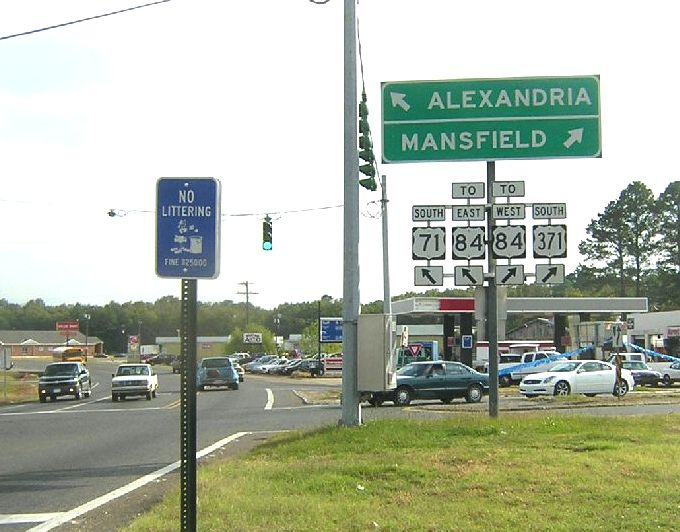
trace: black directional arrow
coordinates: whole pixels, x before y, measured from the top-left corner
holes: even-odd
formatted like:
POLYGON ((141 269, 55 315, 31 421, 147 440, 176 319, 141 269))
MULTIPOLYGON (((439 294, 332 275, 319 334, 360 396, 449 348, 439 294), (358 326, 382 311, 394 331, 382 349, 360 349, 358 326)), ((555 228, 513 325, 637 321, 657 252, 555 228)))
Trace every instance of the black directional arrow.
POLYGON ((505 283, 517 274, 517 267, 513 267, 508 269, 508 273, 502 278, 501 283, 505 283))
POLYGON ((471 283, 476 284, 477 280, 471 274, 471 269, 467 268, 462 268, 461 271, 462 272, 462 276, 468 279, 471 283))
POLYGON ((436 282, 437 282, 435 278, 431 276, 430 271, 431 270, 427 269, 424 268, 420 271, 422 271, 422 276, 428 280, 431 284, 436 284, 436 282))
POLYGON ((542 282, 545 283, 552 277, 556 276, 558 272, 558 268, 553 266, 549 268, 547 274, 542 278, 542 282))

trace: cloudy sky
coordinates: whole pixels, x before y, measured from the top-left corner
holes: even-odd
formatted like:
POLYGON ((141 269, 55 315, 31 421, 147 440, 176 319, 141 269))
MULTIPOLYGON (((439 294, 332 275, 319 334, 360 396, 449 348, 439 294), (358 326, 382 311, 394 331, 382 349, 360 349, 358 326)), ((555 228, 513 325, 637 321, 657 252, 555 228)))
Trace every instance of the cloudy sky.
MULTIPOLYGON (((217 279, 198 282, 198 296, 201 301, 244 300, 242 282, 249 282, 250 302, 268 309, 285 302, 313 301, 324 295, 343 297, 343 1, 333 0, 318 6, 307 0, 267 0, 240 2, 209 0, 174 0, 129 12, 0 41, 0 250, 0 297, 19 304, 40 297, 48 304, 152 301, 166 295, 180 296, 180 281, 155 276, 156 181, 162 176, 210 176, 222 183, 221 273, 217 279), (274 250, 261 250, 262 218, 272 216, 274 250)), ((498 161, 496 180, 525 180, 526 202, 563 202, 567 204, 568 256, 562 261, 570 273, 579 263, 578 245, 589 222, 634 179, 644 181, 657 195, 678 178, 675 166, 678 73, 675 64, 680 42, 671 1, 609 3, 575 0, 566 4, 541 1, 361 0, 357 7, 366 88, 375 143, 380 150, 380 85, 383 81, 600 75, 602 158, 498 161)), ((380 171, 388 178, 391 294, 422 289, 413 285, 415 264, 411 257, 411 207, 420 204, 451 204, 451 183, 485 181, 485 162, 439 162, 421 164, 380 164, 380 171)), ((140 5, 133 0, 24 0, 0 5, 0 38, 140 5)), ((382 300, 381 220, 377 217, 380 193, 360 189, 360 301, 382 300)), ((453 272, 454 260, 443 261, 445 273, 453 272)), ((525 270, 533 271, 533 260, 525 260, 525 270)))

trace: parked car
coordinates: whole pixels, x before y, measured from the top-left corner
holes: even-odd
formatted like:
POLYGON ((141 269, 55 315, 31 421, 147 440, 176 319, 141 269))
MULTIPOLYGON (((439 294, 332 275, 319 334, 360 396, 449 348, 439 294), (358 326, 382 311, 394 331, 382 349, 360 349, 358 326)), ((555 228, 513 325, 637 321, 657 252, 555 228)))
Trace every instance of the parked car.
POLYGON ((225 386, 237 391, 239 387, 239 377, 237 371, 230 358, 226 357, 209 357, 202 359, 197 372, 197 388, 202 391, 208 386, 225 386))
POLYGON ((253 372, 255 368, 263 364, 265 364, 278 358, 274 355, 263 355, 265 356, 258 357, 247 363, 244 366, 245 371, 253 372))
POLYGON ((269 373, 274 374, 286 375, 290 375, 294 372, 298 370, 303 359, 295 359, 289 360, 284 364, 278 365, 274 367, 269 369, 269 373))
POLYGON ((625 360, 622 363, 622 367, 630 371, 632 374, 636 385, 646 385, 657 386, 662 379, 662 376, 660 372, 653 370, 643 361, 625 360))
POLYGON ((39 379, 38 389, 39 401, 44 404, 49 396, 51 401, 56 401, 57 397, 72 395, 78 401, 83 395, 90 398, 91 392, 91 380, 89 371, 83 363, 79 362, 56 362, 48 364, 39 379))
POLYGON ((319 376, 323 376, 325 373, 325 367, 323 361, 317 358, 304 358, 298 367, 298 371, 309 372, 312 377, 319 376))
POLYGON ((172 361, 173 355, 169 354, 159 354, 152 356, 148 359, 148 363, 152 365, 158 365, 156 364, 165 365, 170 365, 172 361))
POLYGON ((261 373, 277 373, 278 368, 282 367, 288 364, 288 359, 284 358, 280 358, 269 363, 260 365, 255 368, 254 372, 261 373))
POLYGON ((156 397, 158 386, 158 378, 150 364, 142 363, 129 363, 119 365, 115 374, 112 375, 112 401, 116 402, 132 396, 144 396, 148 400, 156 397))
POLYGON ((633 389, 635 384, 633 376, 629 370, 621 369, 621 383, 616 383, 616 368, 612 363, 596 360, 577 360, 563 362, 556 365, 549 371, 526 376, 520 383, 520 392, 527 397, 534 397, 540 395, 558 395, 583 394, 590 396, 607 393, 617 396, 623 396, 633 389))
POLYGON ((661 381, 665 386, 670 387, 674 383, 680 381, 680 362, 676 361, 661 370, 660 372, 662 376, 661 381))
POLYGON ((479 372, 459 362, 449 361, 421 361, 408 364, 397 370, 397 385, 395 390, 372 393, 368 403, 378 407, 385 401, 391 401, 396 405, 405 406, 415 399, 438 399, 447 404, 455 398, 464 398, 468 402, 475 403, 481 401, 484 394, 488 394, 489 388, 489 376, 479 372))
POLYGON ((244 369, 234 357, 232 354, 229 358, 231 359, 232 363, 232 364, 236 370, 239 377, 239 382, 244 382, 245 373, 244 369))

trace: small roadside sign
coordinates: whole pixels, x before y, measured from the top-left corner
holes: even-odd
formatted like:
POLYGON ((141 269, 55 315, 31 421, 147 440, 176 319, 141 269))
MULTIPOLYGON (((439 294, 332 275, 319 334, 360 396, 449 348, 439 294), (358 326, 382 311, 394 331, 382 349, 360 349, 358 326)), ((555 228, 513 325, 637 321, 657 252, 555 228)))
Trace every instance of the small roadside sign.
POLYGON ((343 319, 340 317, 333 317, 331 318, 320 318, 320 342, 325 343, 335 343, 342 342, 343 336, 343 319))
POLYGON ((525 197, 525 181, 494 181, 492 184, 492 197, 525 197))
POLYGON ((524 284, 525 279, 524 272, 524 265, 497 265, 495 269, 495 279, 497 285, 519 285, 524 284))
POLYGON ((473 260, 474 259, 484 259, 486 249, 485 228, 478 226, 472 226, 468 227, 452 227, 452 243, 453 259, 473 260))
POLYGON ((485 182, 466 182, 464 183, 452 183, 452 199, 477 199, 485 197, 485 182))
POLYGON ((566 218, 566 203, 536 203, 532 205, 532 219, 562 219, 566 218))
POLYGON ((525 219, 526 216, 525 211, 525 204, 501 203, 491 205, 492 209, 491 211, 493 219, 499 220, 502 219, 508 220, 515 219, 513 220, 525 219))
POLYGON ((484 272, 482 266, 471 265, 467 266, 454 266, 454 284, 457 286, 482 286, 484 279, 484 272))
POLYGON ((446 229, 443 227, 412 227, 412 258, 415 260, 441 260, 446 258, 446 229))
POLYGON ((533 225, 533 258, 563 258, 567 256, 567 226, 562 224, 556 225, 533 225))
POLYGON ((552 284, 563 284, 565 277, 565 264, 536 264, 535 283, 539 285, 552 284))
POLYGON ((446 221, 446 207, 442 205, 417 205, 412 207, 412 221, 416 222, 423 221, 446 221))
POLYGON ((471 335, 462 335, 462 339, 461 346, 464 349, 471 349, 473 344, 473 336, 471 335))
POLYGON ((484 205, 452 205, 452 221, 484 221, 486 218, 486 211, 484 205))
POLYGON ((414 266, 414 286, 443 286, 443 266, 414 266))
POLYGON ((508 225, 504 226, 492 226, 491 245, 493 258, 505 258, 509 259, 516 258, 526 258, 526 227, 519 225, 508 225))
POLYGON ((160 178, 157 183, 156 238, 156 272, 159 277, 186 279, 216 278, 219 274, 220 259, 219 252, 221 189, 220 182, 213 178, 160 178))

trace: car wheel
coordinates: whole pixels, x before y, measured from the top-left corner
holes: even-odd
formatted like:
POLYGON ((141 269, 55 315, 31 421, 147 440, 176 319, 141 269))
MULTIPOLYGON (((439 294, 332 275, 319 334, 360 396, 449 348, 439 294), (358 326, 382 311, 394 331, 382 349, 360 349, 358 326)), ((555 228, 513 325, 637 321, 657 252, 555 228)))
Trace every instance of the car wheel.
POLYGON ((39 398, 40 403, 45 403, 46 401, 46 397, 42 395, 40 395, 39 398))
POLYGON ((238 383, 234 383, 232 386, 233 391, 234 390, 238 390, 239 389, 239 385, 238 383))
POLYGON ((405 406, 409 405, 412 399, 412 392, 409 388, 405 387, 401 387, 396 389, 395 395, 395 399, 394 401, 396 405, 401 406, 405 406))
POLYGON ((74 396, 76 400, 80 400, 82 396, 81 388, 79 387, 77 387, 75 391, 74 396))
POLYGON ((452 401, 452 397, 447 397, 449 396, 440 398, 440 401, 444 404, 450 404, 452 401))
POLYGON ((203 391, 205 390, 205 386, 203 385, 199 385, 198 388, 199 391, 203 391))
POLYGON ((512 382, 511 376, 507 375, 506 375, 499 377, 499 382, 501 386, 506 387, 507 387, 511 386, 512 382))
POLYGON ((157 394, 157 391, 154 389, 152 392, 152 397, 155 398, 156 398, 157 394))
POLYGON ((57 397, 54 395, 50 395, 50 401, 54 402, 55 401, 57 400, 57 397))
POLYGON ((672 385, 672 381, 669 375, 667 374, 666 373, 663 377, 662 381, 664 385, 664 386, 669 387, 672 385))
POLYGON ((619 381, 621 382, 615 384, 613 395, 617 397, 621 397, 625 396, 628 392, 629 391, 629 387, 627 381, 623 380, 619 381))
POLYGON ((535 394, 525 394, 526 399, 527 398, 531 398, 529 399, 534 398, 538 396, 535 394))
POLYGON ((554 391, 554 395, 557 396, 565 396, 570 394, 570 385, 565 381, 559 381, 559 382, 555 384, 554 391))
POLYGON ((480 402, 483 394, 482 388, 477 384, 472 384, 468 389, 466 393, 465 400, 469 403, 476 403, 480 402))
POLYGON ((592 393, 587 393, 583 395, 586 395, 584 396, 590 397, 594 397, 598 394, 592 393))
POLYGON ((147 392, 146 395, 146 399, 150 401, 152 398, 152 392, 147 392))

